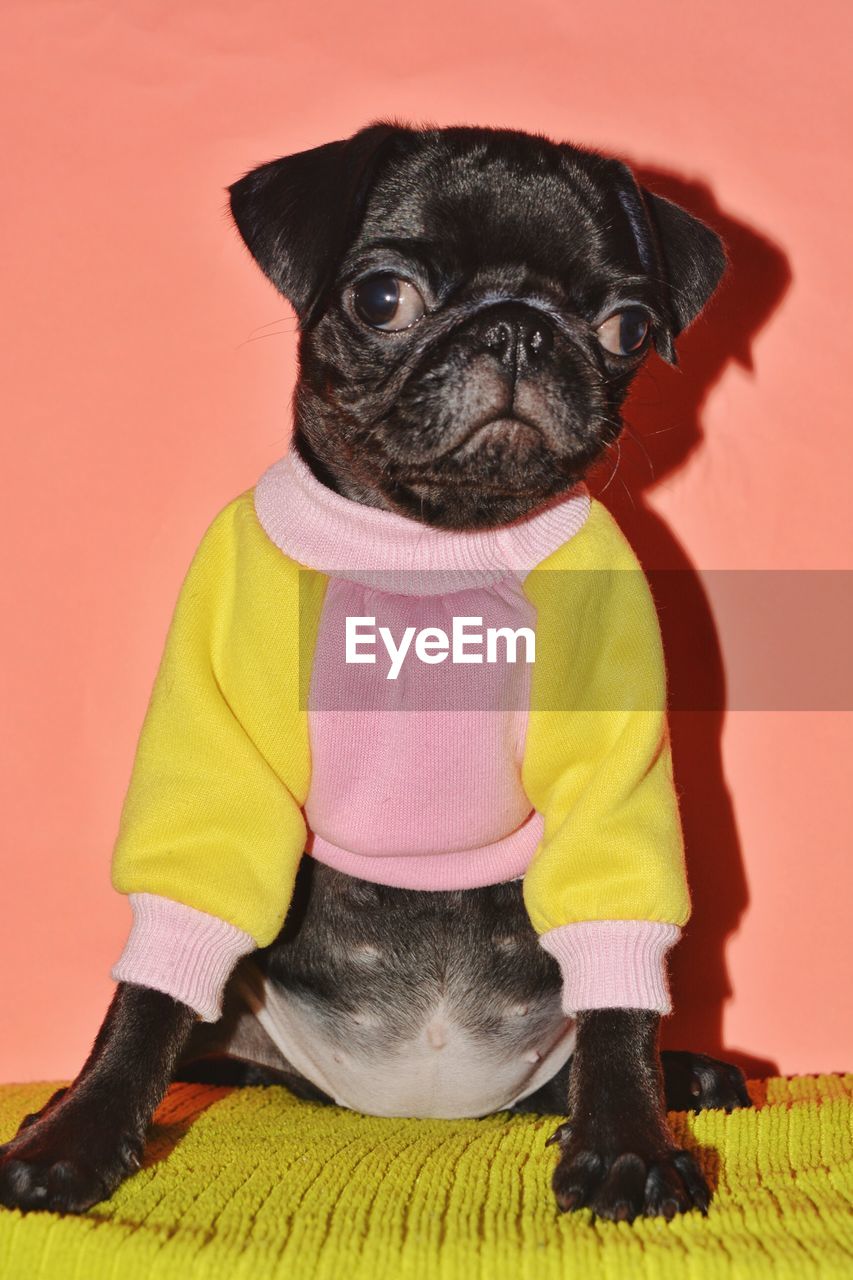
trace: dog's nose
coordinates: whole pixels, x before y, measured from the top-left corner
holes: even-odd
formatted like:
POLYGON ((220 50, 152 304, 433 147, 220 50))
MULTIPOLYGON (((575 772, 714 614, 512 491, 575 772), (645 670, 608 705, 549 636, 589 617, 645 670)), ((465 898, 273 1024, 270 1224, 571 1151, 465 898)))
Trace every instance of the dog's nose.
POLYGON ((525 308, 492 319, 486 326, 483 335, 483 343, 486 349, 495 354, 502 364, 509 368, 518 369, 537 362, 549 353, 553 345, 553 330, 544 316, 525 308))

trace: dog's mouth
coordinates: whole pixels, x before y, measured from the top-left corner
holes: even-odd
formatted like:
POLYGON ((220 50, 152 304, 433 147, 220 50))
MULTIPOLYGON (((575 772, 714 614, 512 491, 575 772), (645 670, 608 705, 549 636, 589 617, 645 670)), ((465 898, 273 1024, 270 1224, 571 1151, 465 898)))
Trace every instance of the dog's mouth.
POLYGON ((396 480, 416 491, 426 486, 437 486, 487 492, 492 496, 520 497, 538 493, 546 476, 552 479, 564 469, 558 454, 544 430, 530 421, 519 417, 500 416, 474 426, 459 440, 427 460, 398 468, 396 480))
POLYGON ((457 530, 499 527, 525 515, 564 493, 582 478, 589 455, 589 447, 557 447, 546 429, 520 418, 501 416, 476 424, 449 446, 430 458, 414 460, 397 459, 377 483, 394 510, 438 527, 457 530))
POLYGON ((515 484, 497 485, 503 471, 508 479, 518 467, 553 454, 553 447, 542 429, 524 418, 500 416, 471 427, 462 437, 425 460, 405 468, 405 478, 478 485, 487 480, 491 481, 488 487, 502 487, 509 491, 515 491, 515 484))
POLYGON ((545 442, 544 434, 538 426, 522 418, 501 416, 474 427, 462 441, 453 446, 446 456, 450 457, 457 456, 465 452, 496 445, 515 453, 522 453, 533 447, 541 447, 545 442))

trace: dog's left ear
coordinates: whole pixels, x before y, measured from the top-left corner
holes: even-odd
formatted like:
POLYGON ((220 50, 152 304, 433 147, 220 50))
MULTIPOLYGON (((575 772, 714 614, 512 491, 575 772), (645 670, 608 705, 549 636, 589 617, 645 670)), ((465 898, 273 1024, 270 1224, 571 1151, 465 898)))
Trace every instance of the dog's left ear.
POLYGON ((251 171, 228 188, 231 213, 242 238, 261 269, 295 309, 302 328, 308 327, 321 311, 326 292, 342 254, 355 235, 373 178, 394 140, 411 131, 404 126, 386 122, 374 122, 347 139, 336 141, 272 161, 251 171))
POLYGON ((713 295, 726 269, 727 258, 723 241, 709 226, 673 202, 638 186, 629 168, 621 162, 614 162, 617 168, 619 199, 628 217, 643 267, 663 284, 669 323, 666 329, 655 334, 655 345, 660 355, 674 366, 677 362, 673 340, 695 319, 713 295))

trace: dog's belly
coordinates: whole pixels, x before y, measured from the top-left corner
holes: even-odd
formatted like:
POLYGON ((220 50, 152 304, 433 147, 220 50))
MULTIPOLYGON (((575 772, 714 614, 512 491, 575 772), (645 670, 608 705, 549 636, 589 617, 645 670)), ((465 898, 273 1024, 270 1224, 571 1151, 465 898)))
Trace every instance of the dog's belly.
POLYGON ((271 946, 240 963, 228 986, 225 1018, 201 1032, 204 1051, 222 1052, 282 1072, 287 1080, 305 1079, 340 1105, 375 1115, 454 1118, 483 1116, 513 1105, 555 1076, 574 1051, 575 1023, 561 1009, 562 983, 557 963, 539 944, 524 905, 521 880, 458 891, 417 891, 379 885, 340 872, 306 856, 299 867, 291 910, 279 936, 271 946))
MULTIPOLYGON (((551 1079, 574 1052, 575 1024, 561 1011, 559 996, 509 1004, 502 1011, 504 1024, 492 1033, 478 1033, 463 1025, 447 996, 437 1000, 411 1035, 399 1038, 391 1014, 386 1020, 374 1007, 331 1018, 326 1008, 279 986, 250 962, 244 962, 235 976, 232 993, 261 1028, 284 1062, 342 1106, 372 1115, 445 1118, 480 1117, 509 1107, 551 1079)), ((229 1050, 241 1056, 240 1040, 234 1039, 229 1050)), ((257 1045, 256 1028, 244 1037, 257 1045)))

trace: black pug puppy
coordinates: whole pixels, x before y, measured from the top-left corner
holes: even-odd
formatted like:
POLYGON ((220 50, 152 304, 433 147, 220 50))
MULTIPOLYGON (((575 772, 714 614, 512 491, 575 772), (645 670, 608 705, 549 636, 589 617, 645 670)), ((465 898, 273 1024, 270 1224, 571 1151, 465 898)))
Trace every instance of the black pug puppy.
MULTIPOLYGON (((725 254, 716 233, 677 206, 639 188, 624 163, 535 135, 479 128, 416 129, 378 122, 355 135, 260 167, 230 188, 232 214, 249 251, 300 318, 299 377, 295 395, 294 448, 315 479, 342 498, 451 532, 504 529, 547 507, 579 482, 620 433, 620 405, 651 347, 674 363, 674 340, 707 303, 725 268, 725 254)), ((707 1209, 710 1191, 692 1156, 674 1145, 665 1110, 751 1105, 740 1070, 700 1054, 658 1052, 660 1012, 647 1008, 588 1008, 577 1013, 568 1055, 559 967, 540 945, 525 908, 521 878, 469 889, 406 889, 363 881, 306 856, 280 936, 234 969, 220 1020, 199 1022, 191 1005, 152 987, 122 980, 81 1074, 0 1150, 0 1202, 25 1209, 83 1210, 111 1192, 139 1163, 150 1118, 172 1078, 285 1083, 300 1096, 334 1103, 319 1074, 298 1061, 299 1035, 339 1064, 340 1093, 378 1114, 484 1114, 499 1107, 570 1116, 551 1138, 560 1150, 552 1184, 561 1210, 585 1206, 612 1220, 707 1209), (406 1047, 418 1040, 418 1053, 441 1050, 450 1075, 433 1074, 429 1107, 407 1109, 394 1091, 407 1080, 406 1047), (505 1066, 542 1057, 528 1049, 534 1034, 562 1048, 533 1089, 505 1066), (497 1006, 521 1015, 494 1030, 497 1006)))

